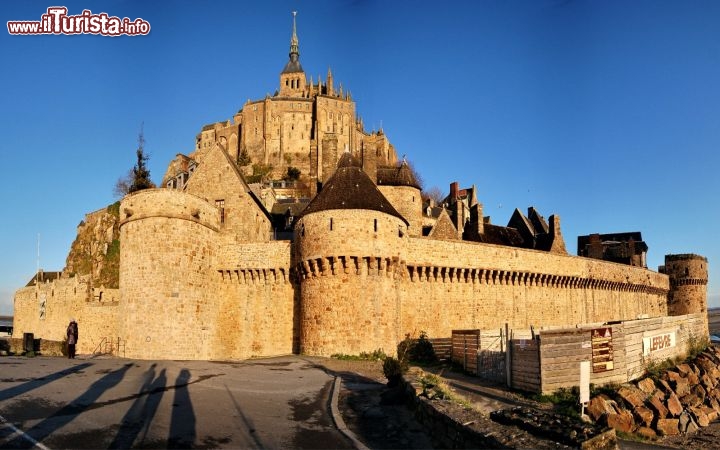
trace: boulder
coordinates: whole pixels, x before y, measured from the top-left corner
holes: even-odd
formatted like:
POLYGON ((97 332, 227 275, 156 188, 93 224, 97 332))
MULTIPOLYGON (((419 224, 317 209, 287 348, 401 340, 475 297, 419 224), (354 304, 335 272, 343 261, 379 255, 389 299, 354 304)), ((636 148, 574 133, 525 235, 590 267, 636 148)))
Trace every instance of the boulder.
POLYGON ((683 376, 686 378, 689 373, 693 373, 693 371, 690 366, 686 363, 683 363, 676 366, 677 371, 683 376))
POLYGON ((661 419, 665 418, 668 414, 668 410, 660 399, 655 396, 651 396, 648 400, 647 404, 648 404, 658 418, 661 419))
POLYGON ((711 407, 717 412, 720 414, 720 402, 717 401, 714 397, 710 396, 706 399, 706 403, 708 403, 710 407, 711 407))
POLYGON ((659 435, 664 436, 676 435, 679 434, 679 419, 659 419, 656 426, 656 429, 659 435))
POLYGON ((603 394, 599 394, 591 399, 587 407, 587 414, 596 422, 601 422, 605 421, 604 415, 612 414, 616 414, 618 411, 616 402, 603 394))
POLYGON ((702 427, 706 427, 709 425, 710 421, 708 417, 702 409, 703 408, 691 408, 690 412, 693 418, 698 425, 702 427))
POLYGON ((698 430, 699 428, 689 412, 685 411, 679 416, 679 431, 682 433, 691 433, 698 430))
POLYGON ((660 379, 657 384, 659 388, 663 390, 666 394, 674 393, 673 389, 671 388, 669 384, 666 380, 660 379))
POLYGON ((717 420, 718 416, 718 412, 713 409, 712 407, 707 406, 703 406, 700 408, 703 412, 708 418, 709 422, 713 422, 717 420))
POLYGON ((654 393, 656 389, 656 388, 655 384, 651 378, 645 378, 637 382, 637 386, 640 390, 649 395, 654 393))
POLYGON ((672 385, 674 391, 678 397, 682 397, 690 393, 690 384, 686 378, 679 377, 681 378, 676 379, 672 385))
POLYGON ((669 382, 673 383, 678 382, 676 381, 682 378, 683 378, 678 372, 670 370, 666 371, 665 374, 669 382))
POLYGON ((707 395, 707 391, 699 384, 693 384, 691 388, 691 393, 695 395, 699 398, 701 399, 701 403, 703 403, 704 402, 707 395))
POLYGON ((680 398, 680 403, 687 409, 693 408, 702 405, 703 401, 694 394, 688 394, 680 398))
POLYGON ((633 407, 642 406, 647 395, 639 389, 633 385, 629 384, 625 384, 620 387, 618 391, 618 395, 625 401, 633 407))
POLYGON ((717 383, 715 379, 714 381, 711 377, 706 374, 705 374, 700 377, 700 381, 701 385, 705 388, 707 392, 709 392, 714 388, 717 383))
POLYGON ((631 433, 635 428, 635 423, 632 415, 629 411, 625 410, 621 410, 619 413, 607 415, 607 426, 616 430, 622 431, 627 433, 631 433))
POLYGON ((666 406, 670 415, 674 417, 678 417, 683 411, 683 407, 679 399, 676 394, 671 392, 668 397, 666 401, 666 406))
POLYGON ((644 406, 639 406, 633 409, 633 413, 635 417, 638 424, 642 424, 646 426, 650 426, 654 419, 654 413, 648 408, 644 406))

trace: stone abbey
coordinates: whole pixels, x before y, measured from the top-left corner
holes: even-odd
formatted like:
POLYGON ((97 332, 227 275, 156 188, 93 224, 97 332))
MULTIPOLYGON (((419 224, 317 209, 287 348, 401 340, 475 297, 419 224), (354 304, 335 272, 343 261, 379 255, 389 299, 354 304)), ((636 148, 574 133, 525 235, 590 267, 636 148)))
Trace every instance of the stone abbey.
MULTIPOLYGON (((75 317, 81 327, 78 353, 102 351, 110 342, 120 356, 144 359, 235 359, 296 353, 316 355, 355 354, 381 349, 393 355, 400 340, 424 331, 431 337, 449 337, 452 329, 496 329, 505 324, 517 329, 569 326, 706 312, 707 259, 697 255, 668 255, 660 273, 644 267, 567 254, 558 216, 544 217, 531 207, 526 215, 516 209, 507 226, 497 226, 484 217, 475 187, 462 189, 454 183, 442 205, 426 204, 412 169, 396 153, 383 131, 366 132, 349 91, 335 84, 330 71, 325 81, 308 79, 300 63, 299 45, 294 17, 289 58, 281 72, 276 94, 245 103, 232 120, 204 126, 197 137, 194 152, 176 157, 169 165, 160 188, 139 191, 123 198, 116 213, 119 236, 119 286, 101 286, 89 275, 58 274, 43 281, 39 276, 15 294, 14 338, 30 333, 41 339, 62 341, 68 320, 75 317)), ((86 222, 97 224, 97 235, 112 234, 105 210, 88 215, 86 222)))

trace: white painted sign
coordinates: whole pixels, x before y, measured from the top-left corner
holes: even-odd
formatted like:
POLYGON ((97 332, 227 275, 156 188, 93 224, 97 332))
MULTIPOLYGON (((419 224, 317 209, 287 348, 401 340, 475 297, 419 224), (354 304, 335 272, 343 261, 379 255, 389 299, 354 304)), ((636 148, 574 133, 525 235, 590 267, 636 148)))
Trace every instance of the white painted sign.
POLYGON ((581 361, 580 364, 580 403, 583 404, 589 402, 590 398, 590 361, 581 361))
POLYGON ((643 355, 646 356, 658 351, 674 347, 676 346, 676 335, 675 331, 668 331, 646 337, 643 337, 643 355))

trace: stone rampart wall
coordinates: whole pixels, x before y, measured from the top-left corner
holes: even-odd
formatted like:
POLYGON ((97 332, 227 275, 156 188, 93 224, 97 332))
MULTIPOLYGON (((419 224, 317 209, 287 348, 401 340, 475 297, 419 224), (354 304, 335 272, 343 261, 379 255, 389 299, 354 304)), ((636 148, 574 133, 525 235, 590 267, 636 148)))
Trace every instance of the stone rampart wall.
POLYGON ((125 353, 127 357, 143 359, 162 359, 170 357, 180 359, 211 359, 209 341, 214 325, 216 300, 213 295, 217 278, 211 269, 215 266, 215 241, 219 219, 216 208, 198 197, 168 189, 141 191, 125 198, 121 205, 121 257, 120 266, 121 308, 119 334, 125 341, 125 353))
POLYGON ((86 282, 77 277, 57 279, 51 282, 42 283, 37 287, 26 287, 16 292, 14 305, 13 338, 22 339, 24 333, 33 333, 35 339, 62 342, 66 337, 66 328, 73 317, 79 324, 79 337, 77 348, 79 354, 93 353, 104 341, 117 339, 117 326, 119 289, 94 290, 96 295, 91 296, 86 282), (44 314, 41 319, 41 302, 44 298, 44 314))

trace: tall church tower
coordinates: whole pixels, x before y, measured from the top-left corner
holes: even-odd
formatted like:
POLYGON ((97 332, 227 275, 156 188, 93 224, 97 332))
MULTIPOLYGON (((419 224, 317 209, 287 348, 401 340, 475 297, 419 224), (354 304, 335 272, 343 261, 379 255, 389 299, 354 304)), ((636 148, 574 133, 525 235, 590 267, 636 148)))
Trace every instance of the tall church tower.
POLYGON ((296 30, 296 12, 293 10, 293 24, 291 41, 290 46, 289 60, 280 74, 280 84, 279 97, 304 97, 306 89, 306 79, 305 74, 299 61, 299 45, 296 30))

